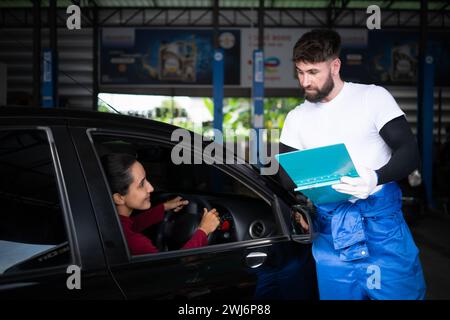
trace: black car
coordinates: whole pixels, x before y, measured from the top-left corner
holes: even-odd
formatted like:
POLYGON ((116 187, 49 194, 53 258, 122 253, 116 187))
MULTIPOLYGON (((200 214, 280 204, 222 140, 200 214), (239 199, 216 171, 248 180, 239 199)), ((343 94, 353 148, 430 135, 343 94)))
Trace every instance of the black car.
MULTIPOLYGON (((313 229, 309 207, 278 185, 273 177, 263 176, 249 164, 207 164, 207 160, 199 164, 174 164, 171 160, 171 151, 178 142, 171 140, 171 134, 177 127, 149 120, 111 114, 74 110, 0 107, 0 196, 1 200, 0 247, 0 298, 117 299, 149 298, 154 299, 223 299, 315 299, 317 295, 315 268, 310 245, 313 229), (144 165, 149 180, 155 188, 152 198, 154 203, 179 195, 191 201, 182 214, 166 213, 164 222, 147 229, 145 233, 159 249, 159 253, 136 256, 130 255, 100 161, 101 155, 112 152, 131 153, 144 165), (222 225, 209 238, 209 246, 180 250, 180 243, 188 239, 197 225, 203 207, 218 208, 222 225), (297 224, 294 215, 300 213, 310 226, 306 229, 297 224)), ((192 156, 202 151, 193 146, 192 156)), ((190 133, 194 143, 195 133, 190 133)))

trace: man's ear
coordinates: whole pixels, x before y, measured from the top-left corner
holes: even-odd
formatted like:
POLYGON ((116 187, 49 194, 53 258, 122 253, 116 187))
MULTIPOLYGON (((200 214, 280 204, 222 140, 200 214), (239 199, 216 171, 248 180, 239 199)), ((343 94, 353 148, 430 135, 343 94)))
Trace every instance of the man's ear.
POLYGON ((116 205, 123 205, 125 203, 124 196, 118 193, 114 193, 113 196, 113 200, 116 205))
POLYGON ((335 76, 339 75, 341 64, 341 60, 339 58, 335 58, 337 59, 333 60, 332 65, 332 72, 333 76, 335 76))

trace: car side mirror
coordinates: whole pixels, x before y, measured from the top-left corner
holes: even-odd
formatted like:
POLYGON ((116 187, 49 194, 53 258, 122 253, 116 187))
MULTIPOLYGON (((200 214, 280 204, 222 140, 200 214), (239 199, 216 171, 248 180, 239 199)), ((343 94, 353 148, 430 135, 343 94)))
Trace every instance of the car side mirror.
POLYGON ((309 207, 305 205, 295 205, 291 207, 290 218, 290 232, 293 240, 300 243, 307 244, 311 243, 317 236, 313 221, 314 209, 309 207))

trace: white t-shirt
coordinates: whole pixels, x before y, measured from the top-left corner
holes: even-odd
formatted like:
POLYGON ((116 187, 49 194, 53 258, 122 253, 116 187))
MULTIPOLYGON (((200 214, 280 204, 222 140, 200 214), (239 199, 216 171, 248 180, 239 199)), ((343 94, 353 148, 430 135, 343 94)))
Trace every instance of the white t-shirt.
POLYGON ((306 101, 288 113, 281 133, 280 142, 291 147, 301 150, 341 143, 345 144, 354 163, 357 168, 361 166, 376 170, 382 167, 390 160, 391 150, 378 133, 387 122, 404 114, 390 93, 380 86, 359 84, 344 81, 344 86, 337 96, 327 103, 313 103, 306 101))

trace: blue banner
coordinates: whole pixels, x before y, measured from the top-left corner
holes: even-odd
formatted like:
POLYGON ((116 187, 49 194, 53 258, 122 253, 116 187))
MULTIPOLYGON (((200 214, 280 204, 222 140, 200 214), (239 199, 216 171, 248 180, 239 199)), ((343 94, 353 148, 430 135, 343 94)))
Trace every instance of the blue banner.
MULTIPOLYGON (((343 42, 340 56, 342 61, 341 74, 342 78, 347 81, 373 84, 390 85, 417 85, 418 69, 419 33, 408 31, 373 30, 368 32, 368 37, 367 46, 348 46, 343 42)), ((450 37, 448 32, 429 32, 427 40, 430 46, 430 54, 432 54, 435 60, 435 64, 440 67, 436 69, 435 76, 435 82, 437 86, 446 86, 450 85, 450 58, 450 37)))
MULTIPOLYGON (((213 42, 214 30, 182 29, 143 29, 125 28, 117 29, 109 28, 102 30, 101 45, 100 69, 101 75, 100 80, 101 84, 146 85, 176 84, 189 85, 212 85, 213 63, 211 57, 214 51, 213 42)), ((219 41, 223 52, 225 64, 224 83, 231 85, 240 85, 240 30, 222 30, 219 35, 219 41)))
POLYGON ((43 57, 42 82, 41 92, 42 100, 42 107, 47 108, 54 108, 53 94, 54 90, 53 72, 52 70, 54 61, 53 57, 52 50, 48 48, 44 48, 42 56, 43 57))

